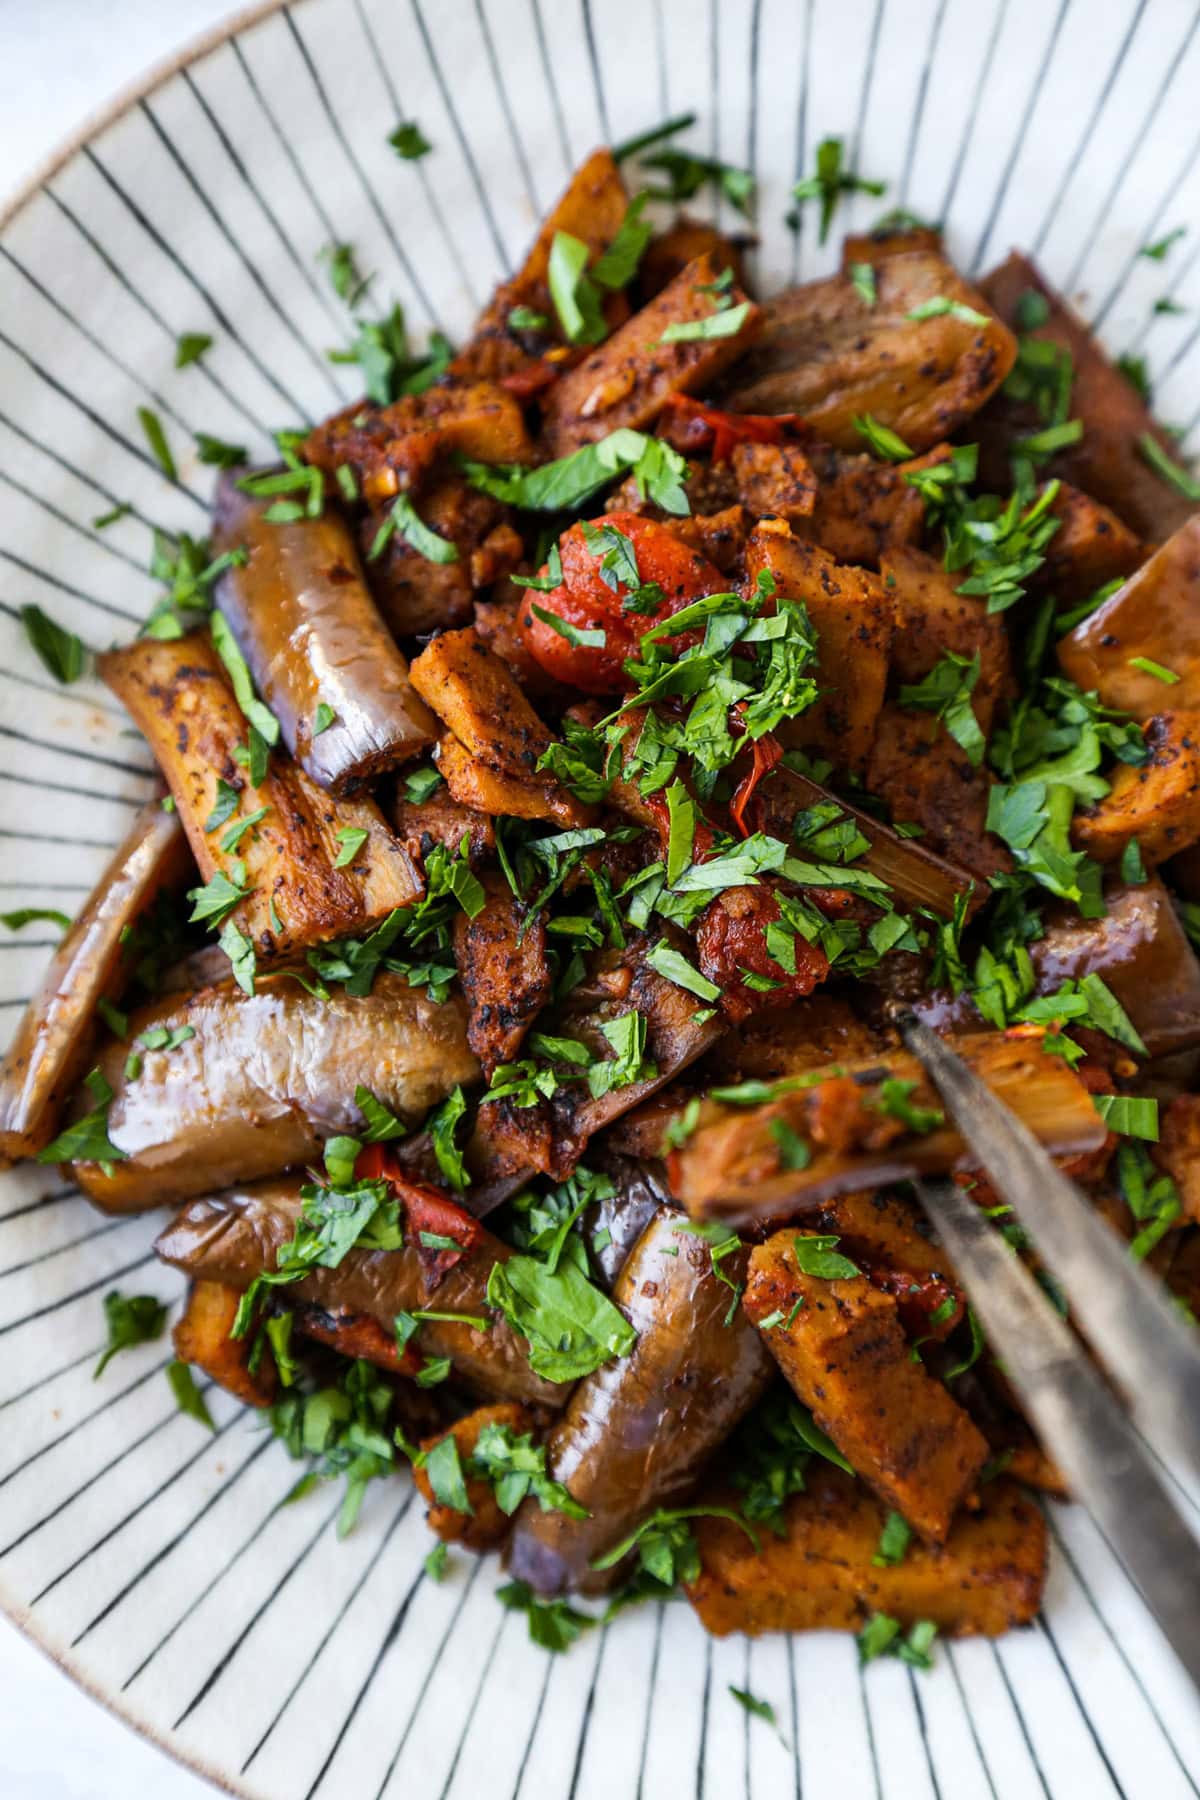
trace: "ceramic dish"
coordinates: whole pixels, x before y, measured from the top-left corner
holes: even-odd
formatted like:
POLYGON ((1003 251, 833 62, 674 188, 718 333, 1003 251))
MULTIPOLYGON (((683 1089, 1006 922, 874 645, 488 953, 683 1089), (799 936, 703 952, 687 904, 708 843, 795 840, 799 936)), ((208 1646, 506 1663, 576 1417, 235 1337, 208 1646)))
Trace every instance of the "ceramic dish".
MULTIPOLYGON (((827 272, 836 252, 785 228, 789 190, 826 134, 841 134, 896 204, 945 220, 951 255, 970 274, 1020 244, 1098 325, 1109 347, 1147 357, 1160 410, 1194 451, 1200 414, 1199 14, 1174 0, 442 0, 297 0, 256 10, 162 70, 60 157, 0 219, 0 892, 3 907, 78 907, 152 781, 146 746, 98 683, 55 687, 27 644, 17 611, 34 601, 95 647, 130 637, 156 597, 146 568, 151 524, 203 534, 211 481, 192 451, 197 430, 269 452, 269 433, 354 398, 353 374, 326 360, 347 324, 317 256, 334 239, 353 242, 380 299, 400 298, 414 332, 460 335, 586 151, 693 108, 695 145, 757 174, 760 287, 827 272), (141 406, 157 412, 177 458, 178 481, 165 482, 137 423, 141 406), (403 163, 385 141, 399 118, 417 119, 436 153, 403 163), (217 340, 201 363, 175 371, 175 338, 194 330, 217 340), (1139 257, 1139 247, 1184 223, 1192 229, 1167 264, 1139 257)), ((495 1565, 471 1562, 439 1587, 424 1576, 422 1509, 407 1484, 378 1484, 348 1540, 335 1539, 332 1487, 281 1510, 296 1469, 224 1392, 209 1390, 215 1438, 179 1411, 164 1379, 165 1343, 128 1351, 95 1383, 103 1294, 115 1285, 177 1299, 177 1279, 151 1257, 154 1219, 105 1220, 50 1171, 27 1166, 0 1181, 0 1604, 68 1672, 130 1722, 233 1793, 270 1799, 537 1794, 541 1800, 808 1795, 1098 1797, 1195 1795, 1200 1774, 1200 1706, 1097 1531, 1078 1509, 1050 1509, 1054 1561, 1043 1619, 1002 1641, 945 1644, 928 1676, 895 1662, 860 1671, 851 1637, 706 1641, 686 1606, 644 1607, 586 1635, 569 1656, 549 1658, 494 1601, 495 1565), (778 1732, 734 1704, 731 1684, 774 1704, 778 1732)), ((0 945, 0 1028, 7 1039, 51 949, 37 927, 0 945)), ((878 204, 855 195, 839 223, 869 222, 878 204)))

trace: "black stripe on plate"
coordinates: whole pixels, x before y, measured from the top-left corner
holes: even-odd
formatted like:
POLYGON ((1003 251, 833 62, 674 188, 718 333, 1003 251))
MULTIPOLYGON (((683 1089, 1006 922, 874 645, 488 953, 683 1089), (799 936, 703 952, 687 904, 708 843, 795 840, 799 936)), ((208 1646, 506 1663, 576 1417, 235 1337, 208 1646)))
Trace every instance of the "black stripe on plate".
POLYGON ((187 1457, 149 1493, 98 1539, 46 1584, 29 1602, 30 1606, 36 1606, 53 1590, 100 1550, 198 1462, 208 1455, 213 1445, 237 1422, 239 1415, 235 1413, 211 1433, 206 1434, 193 1453, 187 1457))
POLYGON ((411 0, 412 11, 427 54, 437 87, 446 109, 451 127, 463 156, 475 191, 486 220, 496 251, 501 275, 507 274, 512 265, 510 254, 505 245, 493 210, 488 186, 483 182, 475 156, 454 103, 452 87, 447 81, 421 9, 420 0, 411 0))
POLYGON ((43 1251, 23 1261, 7 1265, 0 1269, 0 1278, 4 1278, 31 1268, 77 1249, 82 1245, 104 1237, 129 1223, 128 1218, 115 1218, 63 1244, 43 1251))
POLYGON ((182 1725, 202 1703, 231 1662, 251 1632, 268 1613, 292 1581, 327 1528, 335 1519, 341 1504, 340 1500, 325 1517, 290 1565, 283 1577, 256 1609, 247 1623, 236 1635, 222 1654, 199 1689, 173 1723, 172 1730, 178 1731, 182 1725))
POLYGON ((116 1269, 81 1287, 59 1300, 45 1304, 32 1312, 0 1326, 0 1338, 26 1325, 53 1314, 94 1292, 99 1288, 111 1285, 123 1277, 155 1260, 155 1253, 151 1250, 133 1262, 116 1269))
MULTIPOLYGON (((794 167, 794 184, 804 178, 807 149, 808 105, 812 31, 814 0, 805 0, 803 42, 798 78, 799 82, 795 108, 796 122, 796 153, 794 167)), ((804 211, 796 204, 796 223, 791 232, 792 241, 791 276, 793 283, 798 282, 803 239, 804 211)))
POLYGON ((942 1800, 942 1789, 938 1780, 929 1742, 927 1722, 924 1705, 921 1698, 915 1672, 910 1666, 907 1671, 911 1696, 916 1714, 922 1746, 926 1759, 931 1787, 937 1800, 942 1800))
POLYGON ((272 1438, 264 1437, 233 1473, 224 1477, 221 1485, 210 1494, 196 1514, 130 1578, 117 1594, 96 1614, 72 1641, 70 1648, 74 1649, 120 1605, 139 1584, 183 1542, 218 1501, 225 1497, 241 1477, 272 1444, 272 1438))
POLYGON ((331 1617, 328 1625, 300 1673, 292 1683, 270 1721, 241 1765, 240 1773, 245 1774, 273 1733, 299 1691, 314 1669, 336 1631, 379 1563, 395 1532, 415 1501, 416 1492, 413 1488, 396 1511, 385 1532, 381 1533, 376 1549, 354 1584, 344 1595, 341 1605, 331 1617))
MULTIPOLYGON (((0 1214, 0 1227, 6 1223, 70 1198, 82 1199, 79 1189, 72 1186, 66 1186, 57 1190, 52 1190, 28 1203, 14 1208, 10 1211, 0 1214)), ((2 947, 19 949, 34 946, 15 943, 2 947)), ((0 1268, 0 1275, 6 1272, 0 1268)))
MULTIPOLYGON (((427 1664, 422 1682, 403 1732, 376 1793, 375 1800, 381 1800, 405 1747, 414 1724, 419 1717, 424 1699, 450 1640, 454 1633, 483 1565, 482 1559, 477 1559, 431 1661, 427 1664)), ((309 1789, 309 1800, 315 1789, 309 1789)))
POLYGON ((389 243, 413 291, 417 296, 431 324, 436 327, 439 323, 436 310, 416 268, 407 255, 393 228, 391 220, 361 162, 351 145, 308 47, 298 27, 292 7, 287 7, 277 16, 283 20, 298 48, 314 88, 336 137, 357 178, 364 195, 389 243))
POLYGON ((544 1657, 545 1669, 535 1708, 531 1720, 521 1760, 512 1792, 511 1800, 518 1800, 543 1713, 546 1697, 556 1662, 555 1656, 548 1654, 544 1657))
POLYGON ((0 480, 62 525, 85 539, 90 550, 97 547, 102 549, 136 571, 139 576, 146 576, 146 566, 115 542, 107 531, 101 531, 84 524, 14 477, 8 470, 0 468, 0 480))
POLYGON ((972 1709, 961 1676, 952 1642, 946 1639, 942 1647, 943 1653, 952 1675, 969 1730, 992 1800, 998 1800, 997 1791, 978 1731, 972 1709))
POLYGON ((568 136, 566 122, 558 90, 558 83, 550 61, 539 0, 530 0, 531 11, 538 48, 545 78, 545 87, 550 99, 563 159, 564 173, 573 167, 573 158, 568 136))
POLYGON ((237 344, 268 385, 302 420, 311 423, 309 416, 298 400, 277 377, 242 335, 231 315, 218 301, 209 286, 198 277, 104 163, 91 145, 84 144, 80 152, 96 170, 144 231, 206 304, 227 337, 237 344))
POLYGON ((701 1701, 699 1745, 696 1770, 695 1800, 704 1800, 704 1795, 707 1753, 707 1735, 712 1675, 712 1638, 705 1637, 705 1662, 701 1701))
POLYGON ((532 172, 517 126, 510 99, 497 56, 495 46, 481 0, 474 0, 476 16, 489 67, 509 133, 516 161, 520 169, 527 197, 535 215, 540 211, 540 205, 532 172))
MULTIPOLYGON (((167 1357, 156 1362, 117 1391, 113 1392, 98 1405, 55 1436, 22 1455, 21 1460, 0 1478, 1 1489, 45 1456, 62 1445, 105 1413, 164 1372, 173 1358, 167 1357)), ((89 1360, 97 1362, 104 1351, 102 1347, 38 1381, 4 1404, 14 1404, 55 1378, 89 1360)))
POLYGON ((857 1673, 863 1717, 865 1722, 867 1741, 870 1754, 876 1800, 883 1800, 883 1788, 873 1721, 868 1696, 868 1688, 863 1667, 859 1662, 857 1673))
MULTIPOLYGON (((1145 240, 1151 242, 1167 218, 1179 192, 1191 174, 1200 153, 1200 136, 1197 136, 1173 179, 1145 225, 1145 240)), ((1099 331, 1117 299, 1123 292, 1141 256, 1140 246, 1127 257, 1121 273, 1113 283, 1091 322, 1092 330, 1099 331)), ((1167 367, 1171 369, 1179 359, 1178 354, 1167 367)))
POLYGON ((1061 35, 1063 25, 1073 0, 1061 0, 1044 52, 1019 119, 1003 169, 983 226, 970 267, 972 273, 978 270, 1006 196, 1016 162, 1025 144, 1030 119, 1042 92, 1047 74, 1061 35))
POLYGON ((944 224, 948 221, 953 201, 973 139, 986 79, 991 68, 1008 6, 1008 0, 1000 0, 993 16, 992 27, 982 55, 945 193, 937 217, 944 224))
POLYGON ((989 1646, 1009 1698, 1028 1752, 1038 1778, 1045 1800, 1053 1800, 1034 1742, 1018 1700, 1003 1659, 994 1640, 989 1640, 989 1646))
POLYGON ((140 616, 115 604, 101 599, 77 587, 4 546, 0 546, 0 555, 7 563, 60 592, 91 606, 109 615, 140 626, 143 621, 140 616))
POLYGON ((921 68, 916 98, 911 117, 901 176, 896 190, 898 204, 902 207, 907 204, 917 145, 925 114, 929 83, 946 10, 947 0, 939 0, 921 68))
MULTIPOLYGON (((0 736, 62 756, 110 768, 122 773, 153 781, 157 773, 154 769, 107 756, 99 752, 73 746, 68 748, 7 725, 0 724, 0 736)), ((60 697, 79 700, 91 709, 96 703, 87 695, 77 695, 67 692, 60 697)), ((58 698, 62 691, 56 687, 44 689, 58 698)), ((24 681, 21 685, 38 685, 24 681)), ((11 680, 18 681, 19 677, 9 676, 11 680)))
MULTIPOLYGON (((99 258, 121 288, 166 336, 172 345, 176 344, 178 334, 164 316, 156 309, 73 210, 52 188, 42 190, 99 258)), ((257 416, 208 364, 206 359, 200 359, 191 372, 206 381, 226 399, 252 428, 266 438, 271 437, 271 427, 257 416)))
POLYGON ((160 142, 221 235, 242 265, 257 290, 296 344, 308 357, 333 395, 335 405, 340 406, 344 398, 325 355, 309 341, 265 280, 257 260, 250 257, 234 232, 213 202, 147 100, 143 99, 137 104, 160 142))
POLYGON ((338 237, 338 230, 332 222, 295 151, 290 136, 281 130, 266 100, 242 49, 239 36, 229 38, 229 44, 264 117, 275 136, 313 208, 323 229, 327 241, 332 244, 338 237))
POLYGON ((16 1404, 60 1377, 73 1371, 88 1363, 95 1363, 104 1352, 105 1345, 98 1345, 70 1362, 40 1377, 26 1388, 0 1402, 0 1411, 16 1404))
POLYGON ((596 41, 591 0, 580 0, 584 36, 588 53, 603 140, 611 144, 613 135, 608 111, 596 41))
POLYGON ((48 793, 62 793, 85 799, 91 799, 137 809, 143 805, 145 797, 132 796, 119 793, 90 790, 66 783, 58 782, 46 777, 31 777, 0 769, 0 781, 8 781, 21 786, 48 793))
POLYGON ((645 1771, 648 1751, 653 1704, 657 1683, 664 1619, 664 1602, 658 1600, 655 1604, 655 1626, 649 1679, 642 1725, 638 1772, 634 1800, 644 1800, 645 1771))
POLYGON ((1061 1653, 1056 1639, 1044 1616, 1040 1614, 1033 1629, 1040 1629, 1049 1644, 1063 1674, 1082 1720, 1110 1779, 1115 1792, 1122 1800, 1126 1800, 1125 1791, 1118 1780, 1106 1750, 1076 1686, 1074 1677, 1066 1660, 1061 1653))
POLYGON ((121 499, 113 490, 97 480, 96 476, 73 462, 52 445, 37 437, 6 413, 0 410, 0 424, 32 448, 53 462, 64 471, 102 497, 107 505, 97 510, 101 513, 121 505, 130 507, 128 517, 151 529, 155 529, 154 522, 148 518, 132 503, 121 499))
POLYGON ((600 1677, 609 1635, 608 1624, 602 1624, 583 1714, 579 1725, 575 1760, 567 1800, 576 1800, 576 1796, 593 1715, 596 1690, 600 1677))
POLYGON ((512 1621, 512 1614, 498 1608, 498 1617, 495 1631, 477 1681, 474 1692, 464 1718, 462 1727, 441 1793, 440 1800, 446 1800, 450 1792, 465 1743, 475 1716, 484 1688, 491 1673, 500 1640, 506 1628, 512 1621))

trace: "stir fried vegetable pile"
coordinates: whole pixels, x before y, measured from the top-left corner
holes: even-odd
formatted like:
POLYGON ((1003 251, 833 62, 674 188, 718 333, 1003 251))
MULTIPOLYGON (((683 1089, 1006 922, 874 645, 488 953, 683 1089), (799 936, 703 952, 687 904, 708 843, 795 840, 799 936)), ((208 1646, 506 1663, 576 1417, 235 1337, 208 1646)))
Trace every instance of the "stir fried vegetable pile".
MULTIPOLYGON (((564 1649, 592 1620, 566 1597, 607 1593, 610 1609, 683 1587, 709 1631, 854 1629, 863 1651, 927 1665, 934 1631, 999 1633, 1036 1615, 1045 1579, 1045 1521, 1020 1484, 1061 1494, 1052 1446, 1037 1443, 910 1186, 919 1173, 953 1173, 1062 1308, 1056 1280, 967 1156, 895 1026, 906 1010, 934 1024, 1043 1141, 1190 1314, 1200 1280, 1200 604, 1200 491, 1149 412, 1143 370, 1117 365, 1020 254, 973 287, 954 269, 937 228, 897 214, 845 242, 841 272, 758 301, 744 268, 749 242, 661 208, 712 187, 748 216, 750 177, 676 148, 678 124, 587 160, 464 346, 411 350, 399 307, 374 318, 349 245, 329 249, 365 397, 310 431, 280 431, 270 467, 208 437, 199 453, 219 468, 211 542, 156 541, 162 597, 137 641, 95 659, 150 744, 165 779, 62 944, 0 1071, 0 1151, 59 1165, 106 1212, 172 1207, 157 1251, 191 1279, 171 1373, 181 1404, 207 1422, 209 1380, 261 1410, 311 1484, 344 1477, 343 1531, 373 1483, 409 1465, 430 1509, 432 1579, 462 1552, 504 1551, 503 1599, 547 1648, 564 1649)), ((796 228, 825 236, 846 193, 878 191, 829 140, 796 195, 796 228)), ((165 1329, 155 1299, 109 1295, 110 1356, 165 1329)), ((32 607, 32 642, 60 680, 82 672, 85 648, 32 607)), ((404 157, 430 150, 411 125, 392 139, 404 157)), ((212 338, 190 333, 180 363, 210 352, 212 338)))

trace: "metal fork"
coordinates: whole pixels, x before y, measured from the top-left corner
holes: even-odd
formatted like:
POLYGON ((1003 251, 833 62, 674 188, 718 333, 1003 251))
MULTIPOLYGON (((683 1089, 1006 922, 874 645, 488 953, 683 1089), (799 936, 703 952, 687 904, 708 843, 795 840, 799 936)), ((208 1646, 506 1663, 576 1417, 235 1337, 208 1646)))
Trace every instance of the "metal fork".
POLYGON ((1126 1412, 1079 1341, 1000 1234, 963 1191, 947 1181, 916 1181, 917 1191, 1018 1394, 1072 1489, 1111 1544, 1195 1685, 1200 1689, 1200 1545, 1177 1509, 1145 1447, 1200 1474, 1200 1333, 1184 1319, 1149 1272, 1129 1258, 1127 1248, 1037 1141, 940 1037, 913 1017, 901 1021, 903 1039, 927 1072, 955 1126, 1068 1295, 1072 1316, 1125 1400, 1126 1412))

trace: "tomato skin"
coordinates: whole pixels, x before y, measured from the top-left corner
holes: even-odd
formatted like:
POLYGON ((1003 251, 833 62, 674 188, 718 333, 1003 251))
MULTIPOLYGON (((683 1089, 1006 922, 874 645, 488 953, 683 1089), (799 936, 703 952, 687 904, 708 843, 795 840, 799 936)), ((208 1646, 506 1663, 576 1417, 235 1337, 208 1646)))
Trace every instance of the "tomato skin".
MULTIPOLYGON (((596 695, 626 692, 633 686, 623 668, 624 661, 637 655, 641 635, 696 599, 728 588, 724 576, 704 557, 685 545, 662 523, 635 513, 619 510, 592 521, 594 528, 614 527, 631 540, 642 583, 657 583, 665 596, 662 605, 652 614, 621 611, 627 587, 609 588, 599 571, 602 556, 588 548, 581 521, 568 528, 559 541, 563 573, 562 585, 545 595, 527 589, 518 619, 526 647, 545 672, 563 683, 596 695), (605 646, 574 645, 532 613, 534 603, 580 630, 605 630, 605 646)), ((691 639, 682 637, 674 642, 682 649, 691 639)))
POLYGON ((808 995, 828 974, 829 964, 824 950, 797 935, 795 939, 795 973, 789 973, 768 952, 765 935, 767 926, 782 916, 777 897, 768 886, 730 888, 712 901, 700 918, 696 938, 700 971, 721 988, 720 1005, 732 1022, 739 1023, 758 1010, 787 1005, 808 995), (744 969, 780 984, 763 992, 748 987, 741 974, 744 969))

